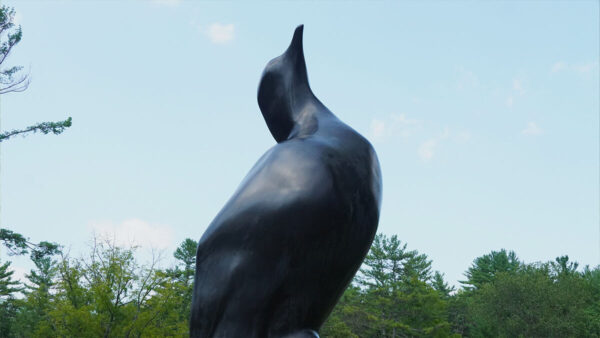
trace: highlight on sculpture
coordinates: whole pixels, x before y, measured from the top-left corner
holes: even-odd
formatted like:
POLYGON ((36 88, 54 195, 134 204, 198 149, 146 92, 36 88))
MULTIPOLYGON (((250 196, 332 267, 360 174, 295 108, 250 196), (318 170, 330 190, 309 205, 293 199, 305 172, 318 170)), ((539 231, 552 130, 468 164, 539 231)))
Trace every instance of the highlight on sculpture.
POLYGON ((198 245, 190 324, 191 337, 319 337, 317 333, 360 266, 371 245, 378 225, 382 186, 380 168, 375 151, 366 139, 335 116, 313 93, 309 85, 303 49, 303 25, 296 28, 290 45, 284 53, 267 63, 258 87, 258 104, 269 130, 277 143, 260 158, 204 233, 198 245))

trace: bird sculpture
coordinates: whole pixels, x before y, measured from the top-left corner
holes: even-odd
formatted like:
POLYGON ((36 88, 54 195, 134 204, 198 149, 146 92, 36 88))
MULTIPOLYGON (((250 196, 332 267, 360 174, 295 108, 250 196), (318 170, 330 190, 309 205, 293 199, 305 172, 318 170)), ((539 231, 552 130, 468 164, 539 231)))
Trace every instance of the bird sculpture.
POLYGON ((266 65, 258 89, 258 104, 268 128, 277 143, 258 160, 200 239, 197 252, 189 335, 197 337, 318 337, 318 332, 360 266, 372 243, 378 224, 382 188, 380 168, 374 149, 364 137, 340 120, 316 98, 309 86, 303 49, 303 25, 296 27, 291 43, 286 51, 266 65))

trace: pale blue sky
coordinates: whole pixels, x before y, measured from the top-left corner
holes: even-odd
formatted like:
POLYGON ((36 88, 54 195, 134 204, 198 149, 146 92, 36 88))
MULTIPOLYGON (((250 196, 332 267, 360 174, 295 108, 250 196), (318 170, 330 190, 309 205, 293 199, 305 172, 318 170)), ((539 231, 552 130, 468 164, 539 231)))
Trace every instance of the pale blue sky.
MULTIPOLYGON (((7 63, 26 65, 33 79, 28 91, 2 96, 1 109, 3 130, 73 116, 73 127, 60 136, 38 135, 13 139, 2 144, 1 224, 36 240, 51 240, 69 246, 75 255, 83 251, 93 232, 116 231, 118 238, 137 231, 136 242, 166 250, 167 257, 184 237, 198 238, 259 156, 274 144, 255 101, 258 81, 265 64, 286 49, 296 24, 305 24, 304 44, 310 82, 315 93, 336 115, 374 142, 382 166, 384 190, 380 232, 398 235, 401 240, 433 259, 433 266, 455 284, 475 257, 502 248, 512 249, 525 261, 547 261, 565 253, 582 264, 600 264, 599 163, 599 9, 598 1, 466 2, 234 2, 160 1, 2 1, 16 8, 24 37, 7 63)), ((28 268, 26 259, 16 260, 16 268, 28 268)))

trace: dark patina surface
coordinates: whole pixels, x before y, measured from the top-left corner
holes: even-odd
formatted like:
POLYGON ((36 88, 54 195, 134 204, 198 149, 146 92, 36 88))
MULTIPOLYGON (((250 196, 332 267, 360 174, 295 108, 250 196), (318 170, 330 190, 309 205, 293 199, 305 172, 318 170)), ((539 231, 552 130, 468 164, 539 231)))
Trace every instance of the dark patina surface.
POLYGON ((309 87, 302 45, 303 26, 298 26, 288 49, 280 56, 270 61, 263 72, 258 91, 258 103, 268 127, 277 143, 260 158, 241 183, 237 190, 211 223, 199 241, 190 325, 191 337, 314 337, 361 264, 370 246, 377 229, 381 199, 381 174, 376 154, 368 141, 338 118, 316 98, 309 87))

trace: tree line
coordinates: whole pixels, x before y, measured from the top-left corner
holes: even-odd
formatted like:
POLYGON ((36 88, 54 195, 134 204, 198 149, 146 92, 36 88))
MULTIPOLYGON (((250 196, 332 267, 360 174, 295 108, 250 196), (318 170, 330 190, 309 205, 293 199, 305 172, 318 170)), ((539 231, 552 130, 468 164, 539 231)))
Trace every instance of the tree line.
MULTIPOLYGON (((378 234, 360 270, 346 290, 319 333, 324 337, 561 337, 600 337, 600 268, 580 267, 566 256, 561 256, 550 262, 525 264, 511 251, 494 251, 476 258, 465 272, 465 279, 458 290, 446 282, 442 273, 432 270, 432 261, 424 254, 411 250, 395 236, 378 234)), ((10 255, 28 255, 35 266, 27 275, 24 282, 15 279, 9 261, 0 262, 0 337, 121 337, 188 336, 188 319, 190 311, 197 241, 185 239, 173 253, 176 263, 170 268, 158 268, 158 256, 143 265, 135 256, 136 247, 122 247, 109 240, 94 238, 88 252, 82 257, 73 257, 56 244, 47 242, 33 243, 19 234, 0 228, 0 239, 10 255)))
POLYGON ((362 268, 344 294, 321 331, 323 336, 336 337, 600 337, 600 267, 578 269, 578 263, 570 261, 568 256, 561 256, 552 261, 527 264, 519 260, 515 252, 502 249, 477 257, 464 273, 465 279, 458 290, 448 285, 440 272, 431 270, 431 259, 415 250, 407 250, 407 245, 394 236, 388 237, 378 234, 365 260, 362 268))
POLYGON ((28 254, 35 267, 26 276, 26 281, 22 282, 14 279, 10 261, 0 262, 0 337, 129 337, 152 336, 187 336, 195 261, 196 242, 190 239, 184 240, 174 253, 177 263, 174 267, 164 269, 158 268, 159 257, 155 255, 149 263, 141 264, 135 256, 136 247, 120 247, 110 240, 94 238, 89 250, 85 256, 76 258, 64 252, 60 246, 46 242, 25 244, 23 236, 15 238, 14 233, 7 233, 5 229, 0 229, 0 239, 9 250, 9 254, 28 254))

